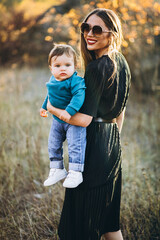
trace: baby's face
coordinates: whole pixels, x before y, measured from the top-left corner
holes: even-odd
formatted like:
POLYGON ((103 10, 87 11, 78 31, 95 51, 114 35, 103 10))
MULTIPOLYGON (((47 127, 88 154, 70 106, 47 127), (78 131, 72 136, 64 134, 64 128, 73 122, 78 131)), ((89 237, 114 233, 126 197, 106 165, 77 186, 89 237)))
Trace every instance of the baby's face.
POLYGON ((73 74, 75 70, 74 64, 74 60, 73 56, 68 56, 65 54, 64 54, 60 56, 56 56, 52 57, 51 62, 51 64, 50 68, 51 72, 56 79, 56 80, 61 81, 66 80, 64 79, 70 78, 73 74))

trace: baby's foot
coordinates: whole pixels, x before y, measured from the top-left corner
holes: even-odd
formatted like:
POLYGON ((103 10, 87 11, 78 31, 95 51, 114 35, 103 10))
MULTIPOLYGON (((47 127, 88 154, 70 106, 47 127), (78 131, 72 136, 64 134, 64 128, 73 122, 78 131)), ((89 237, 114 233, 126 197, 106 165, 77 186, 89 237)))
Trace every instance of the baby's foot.
POLYGON ((83 182, 83 179, 82 172, 75 171, 71 170, 70 169, 66 179, 65 180, 63 184, 64 187, 69 188, 74 188, 78 186, 79 184, 83 182))
POLYGON ((67 172, 64 167, 64 169, 61 169, 51 168, 49 174, 48 178, 45 180, 44 185, 45 186, 50 186, 65 178, 67 176, 67 172))

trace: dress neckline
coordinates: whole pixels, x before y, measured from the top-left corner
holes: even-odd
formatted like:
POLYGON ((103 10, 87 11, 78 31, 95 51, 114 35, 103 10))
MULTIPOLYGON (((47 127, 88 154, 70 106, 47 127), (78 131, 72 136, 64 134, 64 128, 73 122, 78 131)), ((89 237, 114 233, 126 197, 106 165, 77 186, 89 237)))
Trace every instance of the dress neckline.
POLYGON ((109 58, 109 56, 110 55, 106 54, 104 55, 103 55, 100 57, 95 60, 98 60, 102 58, 105 57, 109 58))

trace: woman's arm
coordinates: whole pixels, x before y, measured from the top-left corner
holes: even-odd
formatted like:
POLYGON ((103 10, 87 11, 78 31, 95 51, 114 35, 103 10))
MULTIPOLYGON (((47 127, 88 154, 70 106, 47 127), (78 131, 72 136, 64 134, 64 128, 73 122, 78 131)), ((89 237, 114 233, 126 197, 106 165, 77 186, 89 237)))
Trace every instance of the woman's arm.
POLYGON ((120 115, 116 118, 116 120, 118 127, 120 134, 121 132, 124 120, 125 112, 126 108, 124 108, 124 109, 120 115))
POLYGON ((66 110, 64 110, 57 108, 53 107, 49 101, 48 101, 47 105, 47 109, 50 113, 54 115, 60 119, 72 125, 80 126, 85 127, 86 127, 90 124, 92 120, 92 116, 91 116, 84 114, 78 112, 70 118, 66 117, 69 116, 65 113, 67 113, 66 110))

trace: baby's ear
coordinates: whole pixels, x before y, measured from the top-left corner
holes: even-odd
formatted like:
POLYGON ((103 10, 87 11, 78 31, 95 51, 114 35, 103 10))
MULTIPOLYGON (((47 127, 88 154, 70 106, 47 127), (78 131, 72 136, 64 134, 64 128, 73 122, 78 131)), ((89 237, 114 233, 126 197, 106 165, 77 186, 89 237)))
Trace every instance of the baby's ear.
POLYGON ((51 65, 50 64, 49 66, 50 72, 52 69, 51 65))

